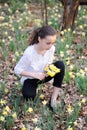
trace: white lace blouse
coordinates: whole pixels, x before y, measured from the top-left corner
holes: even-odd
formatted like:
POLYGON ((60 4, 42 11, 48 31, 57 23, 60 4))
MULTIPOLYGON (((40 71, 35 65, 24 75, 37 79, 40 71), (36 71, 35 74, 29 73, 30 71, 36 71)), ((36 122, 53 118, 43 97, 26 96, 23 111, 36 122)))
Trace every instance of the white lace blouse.
MULTIPOLYGON (((44 55, 39 54, 36 50, 34 45, 32 45, 28 47, 25 51, 23 55, 17 64, 14 69, 15 74, 20 75, 23 70, 25 71, 34 72, 44 72, 44 70, 45 66, 52 63, 53 62, 53 58, 55 50, 55 46, 53 45, 50 49, 46 51, 44 55)), ((24 79, 25 80, 28 78, 32 79, 34 77, 28 77, 22 76, 21 81, 22 85, 24 83, 24 79)))

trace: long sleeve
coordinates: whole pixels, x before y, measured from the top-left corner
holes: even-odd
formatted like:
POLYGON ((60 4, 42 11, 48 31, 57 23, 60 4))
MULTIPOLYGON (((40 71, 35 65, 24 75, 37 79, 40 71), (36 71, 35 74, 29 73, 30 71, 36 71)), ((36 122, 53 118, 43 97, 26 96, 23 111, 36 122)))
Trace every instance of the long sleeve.
POLYGON ((28 53, 25 52, 23 56, 21 58, 17 64, 14 69, 15 74, 19 76, 20 75, 22 71, 27 69, 30 63, 30 57, 29 59, 28 53))

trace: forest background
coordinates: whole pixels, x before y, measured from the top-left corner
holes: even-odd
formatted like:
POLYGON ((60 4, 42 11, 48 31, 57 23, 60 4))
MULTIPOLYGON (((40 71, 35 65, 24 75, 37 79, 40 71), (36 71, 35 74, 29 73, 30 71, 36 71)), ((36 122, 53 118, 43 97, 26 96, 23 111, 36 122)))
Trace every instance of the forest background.
POLYGON ((18 0, 20 1, 14 0, 0 0, 0 130, 87 130, 87 12, 86 14, 87 5, 81 6, 79 4, 77 17, 75 19, 73 28, 69 27, 61 30, 61 24, 63 19, 63 15, 64 7, 61 2, 57 0, 53 1, 54 0, 48 0, 46 7, 44 1, 45 0, 18 0), (46 104, 48 103, 53 89, 51 83, 47 84, 39 85, 38 88, 38 95, 34 102, 30 101, 26 102, 23 99, 21 92, 22 87, 19 81, 20 77, 17 77, 14 73, 14 67, 22 55, 25 49, 28 45, 27 40, 29 35, 30 35, 34 28, 39 27, 45 24, 47 19, 48 24, 53 26, 58 32, 58 36, 56 42, 56 50, 54 60, 58 59, 64 61, 66 68, 65 76, 63 83, 63 88, 64 94, 61 93, 58 102, 59 100, 58 110, 55 112, 51 112, 48 108, 46 104), (61 102, 64 101, 64 105, 63 102, 61 102))

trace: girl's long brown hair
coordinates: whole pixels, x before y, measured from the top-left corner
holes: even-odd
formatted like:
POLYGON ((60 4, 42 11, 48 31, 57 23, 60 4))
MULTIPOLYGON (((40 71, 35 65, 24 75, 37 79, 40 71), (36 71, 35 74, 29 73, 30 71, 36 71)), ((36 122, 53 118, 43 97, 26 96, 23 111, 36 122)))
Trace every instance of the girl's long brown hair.
POLYGON ((29 43, 29 45, 37 44, 38 42, 38 37, 42 38, 42 39, 46 37, 46 36, 50 36, 55 35, 57 34, 56 30, 51 26, 45 25, 47 26, 43 26, 40 28, 35 29, 31 34, 28 41, 29 43))

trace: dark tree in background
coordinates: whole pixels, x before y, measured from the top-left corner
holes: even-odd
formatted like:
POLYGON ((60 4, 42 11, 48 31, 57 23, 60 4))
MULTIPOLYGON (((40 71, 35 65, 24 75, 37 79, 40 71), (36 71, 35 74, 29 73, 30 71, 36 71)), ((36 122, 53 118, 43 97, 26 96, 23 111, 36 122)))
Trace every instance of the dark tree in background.
POLYGON ((74 22, 78 12, 78 9, 79 5, 87 5, 87 0, 60 0, 62 3, 64 8, 63 19, 61 25, 61 30, 65 29, 66 28, 73 27, 74 26, 74 22))

